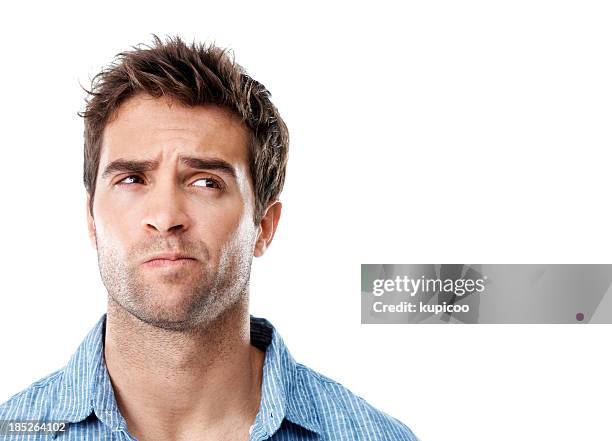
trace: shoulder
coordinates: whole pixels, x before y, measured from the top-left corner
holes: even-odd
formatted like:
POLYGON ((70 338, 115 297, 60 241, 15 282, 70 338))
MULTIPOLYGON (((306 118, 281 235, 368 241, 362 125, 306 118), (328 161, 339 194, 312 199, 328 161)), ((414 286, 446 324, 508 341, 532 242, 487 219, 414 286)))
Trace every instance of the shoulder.
POLYGON ((338 382, 318 372, 299 363, 296 363, 296 379, 302 391, 313 406, 323 431, 328 433, 343 434, 349 439, 357 439, 367 441, 418 441, 418 439, 407 426, 395 418, 376 408, 338 382))
POLYGON ((0 405, 0 420, 48 420, 53 419, 53 413, 54 408, 61 396, 61 388, 63 373, 63 368, 48 375, 33 383, 25 389, 9 398, 6 402, 0 405))

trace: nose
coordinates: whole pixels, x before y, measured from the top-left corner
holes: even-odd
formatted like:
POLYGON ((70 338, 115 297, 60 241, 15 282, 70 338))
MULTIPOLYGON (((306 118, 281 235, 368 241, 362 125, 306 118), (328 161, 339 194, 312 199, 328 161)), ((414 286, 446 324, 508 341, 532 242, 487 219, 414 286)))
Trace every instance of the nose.
POLYGON ((172 183, 159 183, 150 187, 145 203, 146 204, 145 213, 142 220, 143 227, 150 232, 166 234, 178 233, 188 229, 190 225, 190 219, 186 210, 179 190, 172 183))

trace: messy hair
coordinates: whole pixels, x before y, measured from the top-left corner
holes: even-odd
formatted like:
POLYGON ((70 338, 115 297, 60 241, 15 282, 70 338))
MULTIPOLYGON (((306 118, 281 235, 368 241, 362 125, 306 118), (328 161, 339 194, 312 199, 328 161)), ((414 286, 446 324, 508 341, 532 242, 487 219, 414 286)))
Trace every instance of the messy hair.
POLYGON ((236 63, 231 52, 211 44, 196 43, 186 44, 179 36, 167 37, 165 41, 154 35, 152 45, 139 45, 117 55, 111 64, 93 77, 84 109, 79 115, 84 118, 84 185, 90 197, 89 209, 93 216, 93 204, 104 128, 111 120, 122 103, 131 97, 144 93, 156 98, 169 97, 186 106, 215 105, 225 108, 237 116, 249 131, 248 159, 255 195, 254 219, 255 225, 259 223, 269 204, 277 199, 282 190, 285 178, 288 154, 289 138, 288 130, 277 109, 270 100, 271 93, 260 83, 250 77, 241 66, 236 63))

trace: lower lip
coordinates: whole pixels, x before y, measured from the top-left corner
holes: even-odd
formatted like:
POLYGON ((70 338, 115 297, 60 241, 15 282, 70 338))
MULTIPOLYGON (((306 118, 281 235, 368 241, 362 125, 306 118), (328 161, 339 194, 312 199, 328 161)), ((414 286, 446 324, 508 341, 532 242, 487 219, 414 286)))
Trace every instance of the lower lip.
POLYGON ((145 267, 158 268, 179 268, 190 264, 195 263, 195 259, 183 258, 174 260, 164 259, 156 259, 148 261, 143 264, 145 267))

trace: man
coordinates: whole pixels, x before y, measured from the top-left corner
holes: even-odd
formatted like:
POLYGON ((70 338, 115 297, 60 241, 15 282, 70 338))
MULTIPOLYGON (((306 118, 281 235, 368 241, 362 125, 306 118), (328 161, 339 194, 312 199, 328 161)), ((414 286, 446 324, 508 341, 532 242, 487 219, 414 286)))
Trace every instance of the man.
MULTIPOLYGON (((284 182, 288 148, 288 131, 265 88, 245 74, 226 52, 214 46, 184 43, 178 37, 162 41, 155 36, 154 44, 120 54, 114 63, 95 77, 85 111, 84 181, 87 192, 88 227, 92 244, 97 250, 101 278, 108 292, 108 309, 64 368, 38 381, 0 407, 3 433, 16 434, 15 421, 56 422, 51 434, 60 439, 183 440, 416 440, 411 431, 397 420, 377 410, 341 385, 294 361, 274 327, 267 320, 250 316, 248 306, 251 257, 263 255, 271 243, 281 215, 280 195, 284 182)), ((41 438, 50 435, 39 430, 36 435, 41 438)))

